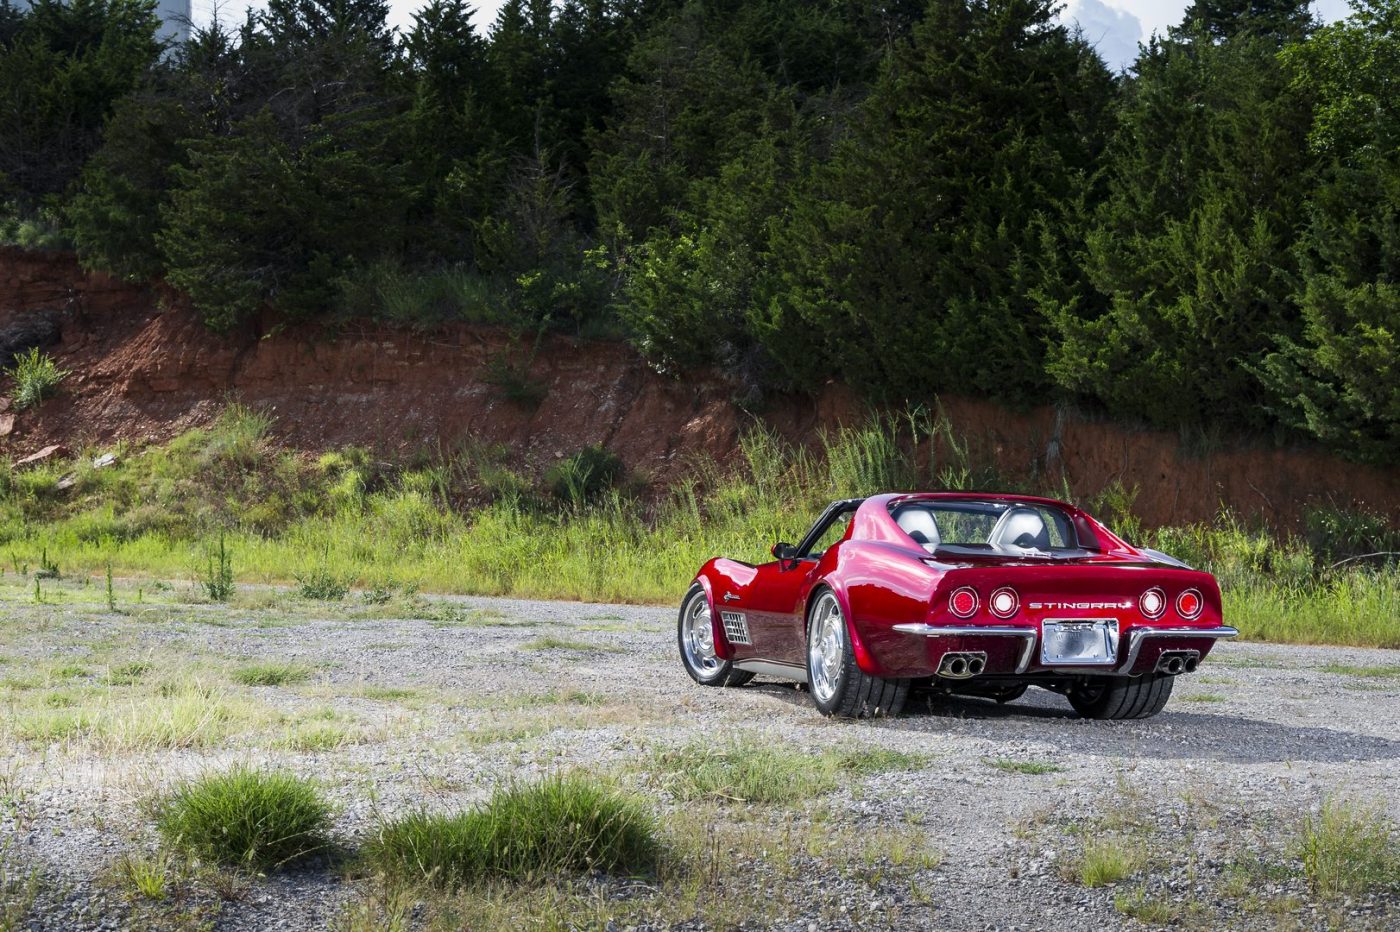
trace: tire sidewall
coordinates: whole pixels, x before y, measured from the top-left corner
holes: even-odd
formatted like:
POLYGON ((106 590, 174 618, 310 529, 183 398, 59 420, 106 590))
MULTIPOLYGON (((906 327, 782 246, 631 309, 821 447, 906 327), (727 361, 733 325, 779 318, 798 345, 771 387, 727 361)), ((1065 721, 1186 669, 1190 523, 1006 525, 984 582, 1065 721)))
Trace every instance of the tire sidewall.
POLYGON ((699 583, 694 583, 682 601, 677 622, 677 646, 683 666, 692 679, 700 685, 710 686, 724 683, 733 665, 730 661, 721 661, 713 673, 708 675, 692 666, 686 647, 686 631, 689 617, 696 599, 708 599, 705 590, 699 583))

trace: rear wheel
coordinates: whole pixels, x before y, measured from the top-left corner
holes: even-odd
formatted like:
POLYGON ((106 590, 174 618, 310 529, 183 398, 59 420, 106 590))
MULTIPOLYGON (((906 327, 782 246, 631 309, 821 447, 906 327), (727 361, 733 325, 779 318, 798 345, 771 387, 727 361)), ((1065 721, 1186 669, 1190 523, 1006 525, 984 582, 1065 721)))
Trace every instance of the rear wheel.
POLYGON ((708 600, 702 587, 697 583, 692 586, 682 603, 678 619, 678 644, 682 661, 688 673, 697 683, 707 686, 740 686, 752 680, 754 673, 735 669, 732 662, 720 659, 715 652, 712 618, 708 600))
POLYGON ((856 718, 883 715, 896 715, 902 710, 909 688, 909 679, 887 679, 866 675, 857 665, 845 620, 838 601, 830 590, 824 590, 813 605, 808 627, 807 666, 809 688, 815 705, 824 715, 856 718))
POLYGON ((1083 717, 1102 720, 1144 719, 1156 715, 1166 704, 1172 692, 1174 676, 1148 674, 1140 677, 1103 677, 1072 688, 1066 694, 1073 708, 1083 717))

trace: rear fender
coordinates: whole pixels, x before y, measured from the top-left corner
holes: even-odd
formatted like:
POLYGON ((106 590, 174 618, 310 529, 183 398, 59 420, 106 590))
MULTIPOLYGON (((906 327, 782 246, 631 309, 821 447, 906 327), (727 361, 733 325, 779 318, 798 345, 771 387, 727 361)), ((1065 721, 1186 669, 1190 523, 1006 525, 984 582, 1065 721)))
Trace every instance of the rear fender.
POLYGON ((829 590, 835 595, 843 616, 857 665, 862 672, 868 675, 878 676, 882 675, 880 667, 871 654, 854 620, 849 599, 844 586, 838 580, 826 579, 812 589, 808 597, 805 608, 804 636, 810 625, 812 608, 824 590, 829 590))

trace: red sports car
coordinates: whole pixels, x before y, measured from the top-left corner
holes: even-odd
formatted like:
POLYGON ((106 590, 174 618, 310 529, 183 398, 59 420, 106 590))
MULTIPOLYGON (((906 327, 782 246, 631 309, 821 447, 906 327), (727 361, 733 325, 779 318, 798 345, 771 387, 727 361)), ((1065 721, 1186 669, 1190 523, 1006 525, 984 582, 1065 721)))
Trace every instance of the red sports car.
POLYGON ((682 603, 677 624, 682 661, 694 681, 707 686, 739 686, 759 673, 807 683, 816 707, 826 715, 857 716, 899 713, 913 684, 1007 703, 1034 685, 1064 694, 1080 716, 1102 719, 1147 718, 1165 707, 1176 675, 1193 672, 1217 640, 1239 633, 1222 623, 1220 592, 1214 578, 1164 554, 1130 546, 1077 507, 1049 499, 997 493, 890 494, 833 502, 796 546, 780 542, 771 549, 776 560, 758 565, 722 558, 705 563, 682 603))

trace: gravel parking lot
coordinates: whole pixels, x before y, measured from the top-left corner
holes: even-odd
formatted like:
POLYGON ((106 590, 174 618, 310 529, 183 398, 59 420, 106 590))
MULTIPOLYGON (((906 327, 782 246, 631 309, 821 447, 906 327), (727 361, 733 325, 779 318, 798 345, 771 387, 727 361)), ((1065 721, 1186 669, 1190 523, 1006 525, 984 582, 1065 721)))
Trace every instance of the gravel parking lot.
MULTIPOLYGON (((1144 722, 1083 722, 1059 696, 1035 690, 1012 705, 921 696, 895 721, 824 721, 795 687, 762 678, 741 689, 709 690, 692 685, 676 659, 671 609, 485 599, 394 597, 383 604, 307 602, 273 589, 242 592, 231 606, 181 602, 182 592, 122 589, 117 614, 91 588, 55 587, 40 605, 12 576, 0 595, 0 692, 6 704, 0 791, 0 887, 13 928, 78 929, 142 927, 272 929, 344 927, 373 900, 375 880, 357 875, 351 857, 319 860, 267 878, 235 880, 180 874, 157 902, 123 882, 122 858, 156 853, 149 801, 183 778, 243 760, 283 767, 318 779, 337 806, 335 833, 348 852, 384 817, 422 807, 447 810, 469 806, 505 783, 572 767, 603 774, 650 800, 670 833, 713 835, 712 875, 699 884, 714 902, 691 905, 661 883, 587 879, 598 905, 580 925, 616 913, 618 924, 792 928, 1091 929, 1180 925, 1243 928, 1397 927, 1400 899, 1392 888, 1327 894, 1308 879, 1299 850, 1309 817, 1329 800, 1380 824, 1400 817, 1400 656, 1383 651, 1225 643, 1196 675, 1183 678, 1164 714, 1144 722), (742 799, 686 801, 663 765, 668 749, 737 746, 803 753, 892 751, 808 798, 762 804, 742 799), (163 700, 194 688, 219 715, 159 728, 163 700), (279 685, 244 686, 236 672, 258 664, 293 670, 279 685), (1105 851, 1123 861, 1107 881, 1089 868, 1105 851)), ((409 926, 431 918, 421 909, 409 912, 409 926)))

